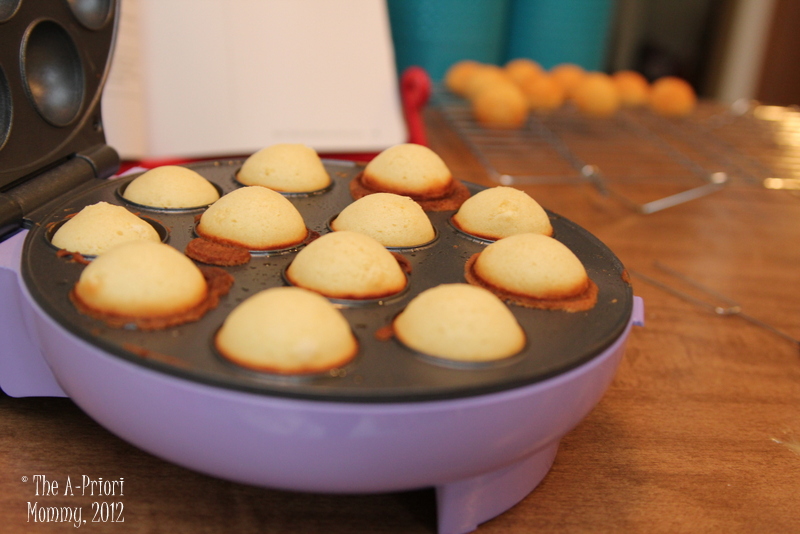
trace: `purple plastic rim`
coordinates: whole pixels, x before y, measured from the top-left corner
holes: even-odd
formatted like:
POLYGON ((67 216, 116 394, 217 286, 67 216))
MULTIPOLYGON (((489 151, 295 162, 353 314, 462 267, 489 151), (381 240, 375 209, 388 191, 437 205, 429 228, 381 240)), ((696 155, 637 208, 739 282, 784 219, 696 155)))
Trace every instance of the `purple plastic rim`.
POLYGON ((65 330, 37 307, 25 290, 22 303, 29 305, 44 355, 61 388, 93 419, 123 439, 165 460, 214 476, 238 482, 289 490, 337 493, 387 492, 442 485, 502 469, 556 443, 596 405, 613 377, 633 321, 608 349, 587 363, 548 380, 499 393, 450 400, 380 404, 320 401, 282 398, 219 388, 171 376, 112 357, 65 330))

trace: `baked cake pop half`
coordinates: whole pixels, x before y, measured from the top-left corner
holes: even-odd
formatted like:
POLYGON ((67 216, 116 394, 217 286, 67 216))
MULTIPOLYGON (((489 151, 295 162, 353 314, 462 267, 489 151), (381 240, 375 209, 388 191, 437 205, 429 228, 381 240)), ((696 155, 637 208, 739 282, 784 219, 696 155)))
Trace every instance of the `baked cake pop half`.
POLYGON ((278 287, 261 291, 238 305, 228 316, 215 337, 215 345, 218 352, 224 357, 237 365, 257 371, 281 374, 300 374, 319 373, 344 366, 355 357, 358 351, 358 343, 346 319, 327 299, 312 291, 295 287, 278 287))
POLYGON ((463 232, 487 240, 495 240, 522 233, 535 233, 550 236, 554 233, 548 214, 535 200, 526 193, 518 189, 510 187, 499 186, 480 191, 465 201, 451 219, 454 226, 463 232))
POLYGON ((331 179, 320 158, 316 151, 312 148, 302 144, 283 143, 270 146, 262 149, 248 157, 237 174, 237 180, 244 185, 260 185, 280 192, 291 193, 305 193, 323 190, 331 185, 331 179))
POLYGON ((430 220, 420 205, 409 197, 390 193, 376 193, 361 198, 346 207, 331 221, 330 226, 334 231, 353 231, 370 236, 386 247, 399 248, 420 246, 429 243, 435 239, 436 233, 430 220))
POLYGON ((97 256, 123 243, 142 240, 158 243, 162 239, 153 226, 123 207, 103 202, 86 206, 65 222, 56 230, 51 239, 51 244, 57 248, 73 253, 89 256, 97 256))
POLYGON ((400 342, 414 350, 427 355, 462 362, 486 362, 506 359, 520 352, 526 344, 526 335, 514 316, 502 301, 486 289, 466 284, 441 284, 424 291, 411 300, 407 306, 393 321, 393 332, 400 342))
POLYGON ((292 285, 305 288, 332 299, 359 300, 368 300, 384 298, 398 294, 406 288, 407 276, 397 257, 376 240, 361 233, 349 231, 337 231, 326 234, 311 242, 300 251, 286 269, 285 278, 292 285))
POLYGON ((185 209, 202 208, 218 200, 220 196, 216 188, 207 180, 197 172, 188 168, 174 165, 166 165, 149 170, 132 180, 125 188, 122 197, 128 201, 145 207, 161 209, 185 209))
POLYGON ((501 239, 487 246, 483 251, 472 256, 465 265, 465 277, 469 283, 488 289, 507 302, 526 307, 546 309, 558 309, 572 312, 588 310, 596 304, 598 289, 595 283, 591 281, 582 263, 568 247, 555 239, 544 235, 528 233, 515 235, 501 239))
POLYGON ((383 151, 370 161, 359 175, 351 181, 350 187, 353 197, 357 199, 373 193, 384 192, 407 196, 418 202, 427 211, 444 211, 457 209, 471 194, 464 184, 454 178, 444 161, 433 150, 421 145, 408 143, 393 146, 383 151))
POLYGON ((281 194, 265 187, 257 186, 249 186, 237 189, 223 196, 203 213, 196 227, 197 234, 206 239, 255 251, 264 251, 288 248, 299 244, 307 238, 308 232, 302 216, 292 203, 281 194))
POLYGON ((79 311, 106 322, 111 327, 124 327, 132 324, 143 330, 159 329, 198 320, 209 310, 216 306, 220 297, 228 292, 233 282, 232 277, 221 269, 213 268, 202 271, 187 257, 169 245, 144 241, 134 241, 117 246, 94 259, 82 272, 70 295, 71 299, 79 311))

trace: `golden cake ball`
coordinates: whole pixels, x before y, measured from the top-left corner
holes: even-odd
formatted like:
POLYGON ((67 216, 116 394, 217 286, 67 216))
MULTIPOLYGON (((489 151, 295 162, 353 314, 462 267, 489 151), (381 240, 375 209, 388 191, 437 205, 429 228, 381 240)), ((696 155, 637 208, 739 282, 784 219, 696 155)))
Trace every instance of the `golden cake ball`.
POLYGON ((274 250, 290 247, 303 241, 307 236, 307 229, 300 213, 291 202, 278 192, 259 186, 249 186, 237 189, 223 196, 203 213, 196 228, 198 235, 213 241, 230 244, 250 250, 274 250))
POLYGON ((386 247, 412 247, 431 242, 435 237, 435 231, 427 215, 421 206, 409 197, 388 193, 375 193, 361 198, 344 208, 331 223, 331 228, 335 231, 354 231, 370 236, 386 247))
POLYGON ((122 206, 113 205, 105 202, 98 203, 86 206, 60 226, 51 239, 51 243, 57 248, 84 255, 99 255, 116 246, 125 242, 143 240, 155 242, 160 242, 161 238, 153 226, 135 215, 122 206))
POLYGON ((320 158, 316 151, 312 148, 302 144, 281 143, 273 145, 262 149, 248 157, 237 174, 237 180, 244 185, 258 185, 270 188, 276 191, 298 193, 317 191, 328 187, 331 183, 331 179, 320 158))
POLYGON ((471 102, 471 107, 474 118, 480 124, 488 128, 511 129, 519 128, 524 125, 528 117, 528 103, 522 91, 515 84, 510 83, 497 84, 484 90, 472 97, 471 102))
POLYGON ((482 63, 472 60, 463 60, 455 63, 447 69, 444 78, 445 87, 454 93, 460 96, 465 96, 469 77, 481 67, 482 63))
POLYGON ((609 76, 603 73, 594 72, 586 74, 572 90, 572 99, 579 111, 588 116, 598 118, 606 118, 615 114, 620 106, 620 97, 615 85, 609 76))
POLYGON ((635 71, 629 70, 616 71, 612 76, 612 80, 617 88, 622 106, 633 107, 646 105, 649 99, 650 85, 646 78, 641 74, 635 71))
POLYGON ((311 290, 330 298, 341 299, 377 299, 398 293, 405 288, 407 281, 406 276, 396 258, 380 243, 367 235, 350 231, 336 231, 324 235, 313 241, 300 251, 285 271, 286 278, 293 285, 311 290))
POLYGON ((510 79, 519 86, 535 78, 544 74, 544 70, 538 62, 528 58, 515 58, 507 62, 504 66, 504 68, 510 79))
POLYGON ((393 323, 394 335, 406 346, 421 353, 450 360, 468 362, 484 362, 502 359, 515 355, 524 348, 526 341, 525 333, 507 306, 490 292, 482 288, 465 284, 454 283, 436 286, 417 295, 395 319, 393 323))
POLYGON ((527 233, 510 236, 499 240, 487 246, 477 257, 473 266, 475 274, 483 281, 508 292, 538 299, 560 299, 579 295, 588 289, 589 279, 582 263, 569 248, 554 238, 539 234, 527 233))
POLYGON ((666 117, 681 117, 689 115, 694 111, 697 101, 697 96, 692 86, 687 82, 680 78, 672 76, 667 76, 659 79, 654 82, 651 87, 650 98, 649 102, 652 109, 657 113, 666 117))
POLYGON ((73 296, 89 309, 106 314, 134 317, 157 318, 183 312, 201 303, 206 297, 208 289, 206 281, 198 267, 182 253, 166 244, 147 241, 135 241, 116 246, 98 257, 84 268, 74 288, 73 296))
POLYGON ((147 171, 133 180, 127 185, 123 194, 123 198, 129 201, 143 206, 166 209, 186 209, 206 206, 218 200, 219 194, 216 188, 207 180, 197 172, 188 168, 174 165, 165 165, 147 171))
POLYGON ((464 202, 452 219, 455 226, 467 233, 481 238, 495 240, 521 233, 536 233, 551 236, 553 229, 546 211, 532 198, 523 191, 510 187, 499 186, 480 191, 464 202))
POLYGON ((523 84, 521 88, 531 110, 537 112, 548 112, 560 108, 564 103, 566 99, 566 93, 562 85, 559 83, 550 75, 545 74, 529 81, 523 84))
POLYGON ((467 78, 464 93, 465 98, 471 99, 483 91, 501 84, 513 83, 508 75, 503 68, 496 65, 487 64, 483 64, 467 78))
POLYGON ((561 85, 565 92, 567 98, 571 97, 571 92, 578 84, 582 78, 586 75, 586 71, 581 66, 570 63, 563 63, 550 68, 550 73, 554 80, 561 85))
POLYGON ((450 170, 438 154, 426 147, 418 144, 408 143, 393 146, 382 151, 366 165, 361 177, 363 184, 375 190, 380 191, 415 197, 435 197, 445 194, 452 186, 453 178, 450 170))
POLYGON ((221 355, 238 365, 257 371, 281 374, 300 374, 324 372, 345 365, 358 353, 358 344, 346 319, 328 300, 316 293, 297 287, 277 287, 264 290, 247 299, 236 307, 225 320, 215 338, 215 346, 221 355))

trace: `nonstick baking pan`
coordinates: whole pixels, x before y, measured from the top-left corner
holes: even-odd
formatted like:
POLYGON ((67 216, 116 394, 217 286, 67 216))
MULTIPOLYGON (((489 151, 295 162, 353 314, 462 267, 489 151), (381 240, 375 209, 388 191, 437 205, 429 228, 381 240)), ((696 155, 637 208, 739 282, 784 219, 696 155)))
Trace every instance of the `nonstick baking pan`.
MULTIPOLYGON (((286 284, 282 273, 297 253, 297 249, 272 253, 255 253, 247 265, 225 268, 235 279, 231 292, 200 321, 159 331, 113 328, 76 310, 68 296, 85 265, 57 254, 57 249, 50 244, 50 237, 61 222, 87 205, 102 201, 124 206, 153 224, 168 244, 182 251, 194 235, 195 218, 203 211, 150 209, 126 202, 120 194, 136 174, 110 181, 72 197, 39 221, 28 237, 22 259, 22 272, 30 293, 42 308, 69 331, 117 357, 179 377, 221 387, 285 397, 337 401, 396 402, 454 398, 487 393, 541 381, 585 363, 608 347, 621 333, 630 319, 633 296, 621 263, 610 250, 588 232, 564 218, 550 212, 555 238, 570 248, 584 264, 589 275, 599 288, 598 303, 588 311, 575 313, 509 306, 525 331, 528 340, 523 352, 504 361, 479 364, 460 364, 418 354, 393 339, 381 342, 376 334, 419 292, 442 283, 464 282, 464 264, 471 255, 482 250, 489 242, 463 233, 451 224, 452 211, 428 213, 438 237, 425 247, 391 250, 403 256, 411 265, 408 290, 393 298, 365 301, 334 300, 348 320, 361 346, 356 360, 341 369, 310 376, 288 376, 256 372, 238 367, 219 356, 213 348, 213 336, 229 312, 239 303, 261 290, 286 284)), ((327 223, 353 200, 347 184, 363 167, 351 162, 325 160, 325 165, 333 180, 333 186, 318 193, 286 195, 303 216, 308 229, 323 234, 330 231, 327 223)), ((223 160, 189 165, 226 193, 240 186, 235 178, 241 160, 223 160)), ((482 188, 467 184, 473 194, 482 188)))

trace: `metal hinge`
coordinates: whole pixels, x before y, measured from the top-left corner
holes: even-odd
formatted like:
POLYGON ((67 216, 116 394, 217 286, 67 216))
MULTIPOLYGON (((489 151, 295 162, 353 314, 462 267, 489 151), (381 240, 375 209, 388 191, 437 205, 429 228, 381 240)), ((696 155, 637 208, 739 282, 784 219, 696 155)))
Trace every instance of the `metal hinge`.
POLYGON ((99 145, 67 158, 61 163, 23 182, 11 189, 0 194, 0 241, 15 233, 26 224, 38 209, 53 201, 58 200, 82 188, 86 184, 99 179, 105 179, 113 175, 119 168, 119 156, 114 149, 106 145, 99 145))

